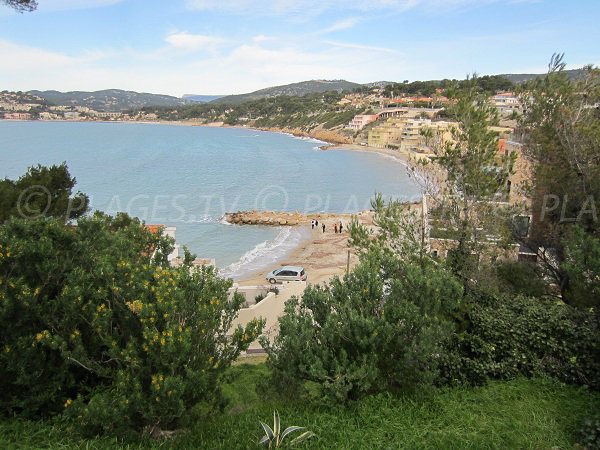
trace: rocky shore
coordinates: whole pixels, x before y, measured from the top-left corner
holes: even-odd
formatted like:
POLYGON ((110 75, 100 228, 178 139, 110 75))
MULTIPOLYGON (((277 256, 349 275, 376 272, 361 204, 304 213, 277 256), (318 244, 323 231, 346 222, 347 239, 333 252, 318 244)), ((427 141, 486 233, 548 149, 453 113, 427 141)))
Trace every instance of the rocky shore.
POLYGON ((330 130, 317 127, 317 128, 307 131, 299 128, 279 127, 251 127, 263 131, 278 132, 287 133, 297 137, 303 137, 317 139, 332 144, 352 144, 352 138, 336 130, 330 130))

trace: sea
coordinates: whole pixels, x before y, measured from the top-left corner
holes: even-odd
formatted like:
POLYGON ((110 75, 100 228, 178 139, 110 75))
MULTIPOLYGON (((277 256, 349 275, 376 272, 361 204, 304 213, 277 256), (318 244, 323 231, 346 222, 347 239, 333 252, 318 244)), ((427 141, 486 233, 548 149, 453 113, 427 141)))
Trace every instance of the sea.
POLYGON ((310 227, 274 227, 229 225, 223 219, 224 213, 242 210, 274 210, 283 211, 349 213, 370 209, 370 202, 377 191, 389 199, 413 200, 419 198, 419 188, 408 175, 405 167, 399 160, 376 153, 338 150, 322 151, 318 147, 327 143, 313 139, 243 128, 192 127, 166 124, 0 121, 0 177, 19 178, 30 166, 66 163, 77 182, 76 189, 89 195, 92 208, 111 214, 126 212, 150 224, 175 225, 177 242, 201 258, 214 258, 221 275, 238 279, 262 269, 270 270, 305 238, 310 227))

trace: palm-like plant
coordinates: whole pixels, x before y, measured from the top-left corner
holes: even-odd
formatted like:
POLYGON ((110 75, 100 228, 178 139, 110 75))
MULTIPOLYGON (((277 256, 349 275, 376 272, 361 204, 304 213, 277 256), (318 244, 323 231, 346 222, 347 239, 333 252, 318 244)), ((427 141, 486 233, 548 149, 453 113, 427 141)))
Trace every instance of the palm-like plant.
MULTIPOLYGON (((259 422, 265 431, 265 437, 264 435, 258 443, 267 448, 281 448, 283 445, 288 444, 288 441, 283 442, 290 434, 305 429, 305 427, 293 426, 288 427, 281 433, 280 415, 276 409, 273 414, 273 428, 263 422, 259 422)), ((301 442, 314 436, 314 433, 310 431, 306 431, 301 434, 289 442, 289 446, 293 446, 301 442)))

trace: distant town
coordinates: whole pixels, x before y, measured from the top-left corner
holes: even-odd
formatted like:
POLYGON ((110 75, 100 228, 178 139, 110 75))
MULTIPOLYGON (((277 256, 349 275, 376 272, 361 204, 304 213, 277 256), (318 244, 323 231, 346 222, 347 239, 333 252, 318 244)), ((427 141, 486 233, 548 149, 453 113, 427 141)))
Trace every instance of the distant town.
MULTIPOLYGON (((56 104, 56 97, 44 97, 40 91, 24 92, 0 91, 0 119, 9 120, 74 121, 145 122, 183 122, 190 125, 224 126, 231 125, 287 132, 314 137, 334 144, 354 144, 367 147, 431 154, 433 149, 449 138, 451 130, 455 123, 444 111, 449 101, 444 83, 432 84, 434 82, 375 83, 352 89, 310 93, 310 89, 325 89, 331 86, 331 81, 314 81, 292 84, 296 89, 280 87, 260 91, 263 95, 232 96, 216 99, 209 103, 195 102, 174 97, 129 93, 125 100, 119 96, 123 91, 101 91, 112 93, 101 100, 93 93, 73 99, 66 96, 58 97, 65 104, 56 104), (132 95, 145 95, 144 102, 126 102, 132 95), (152 104, 154 98, 159 99, 156 106, 152 104), (165 100, 172 99, 170 104, 165 104, 165 100), (302 92, 294 97, 293 92, 302 92)), ((502 138, 510 140, 520 109, 518 98, 510 88, 514 86, 509 80, 497 76, 487 78, 494 83, 488 82, 487 89, 500 88, 490 92, 490 101, 498 109, 500 120, 498 131, 502 138)), ((348 82, 348 87, 359 86, 348 82)))

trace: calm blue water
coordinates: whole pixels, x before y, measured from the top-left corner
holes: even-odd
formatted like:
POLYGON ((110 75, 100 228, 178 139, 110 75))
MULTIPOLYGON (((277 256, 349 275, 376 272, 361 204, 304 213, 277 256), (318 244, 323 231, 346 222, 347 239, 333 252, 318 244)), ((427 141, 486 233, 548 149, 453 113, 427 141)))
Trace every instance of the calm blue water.
POLYGON ((363 152, 317 150, 318 141, 300 139, 282 134, 243 129, 192 127, 151 124, 70 123, 53 122, 0 122, 0 177, 16 178, 34 164, 55 164, 66 161, 79 189, 91 197, 92 207, 110 213, 125 211, 148 222, 177 226, 177 240, 199 256, 215 258, 226 275, 241 276, 250 268, 268 266, 301 239, 301 231, 284 227, 230 226, 219 221, 226 212, 251 209, 297 211, 354 212, 369 208, 369 201, 376 190, 388 197, 410 199, 418 196, 418 189, 408 178, 403 165, 389 158, 363 152))

